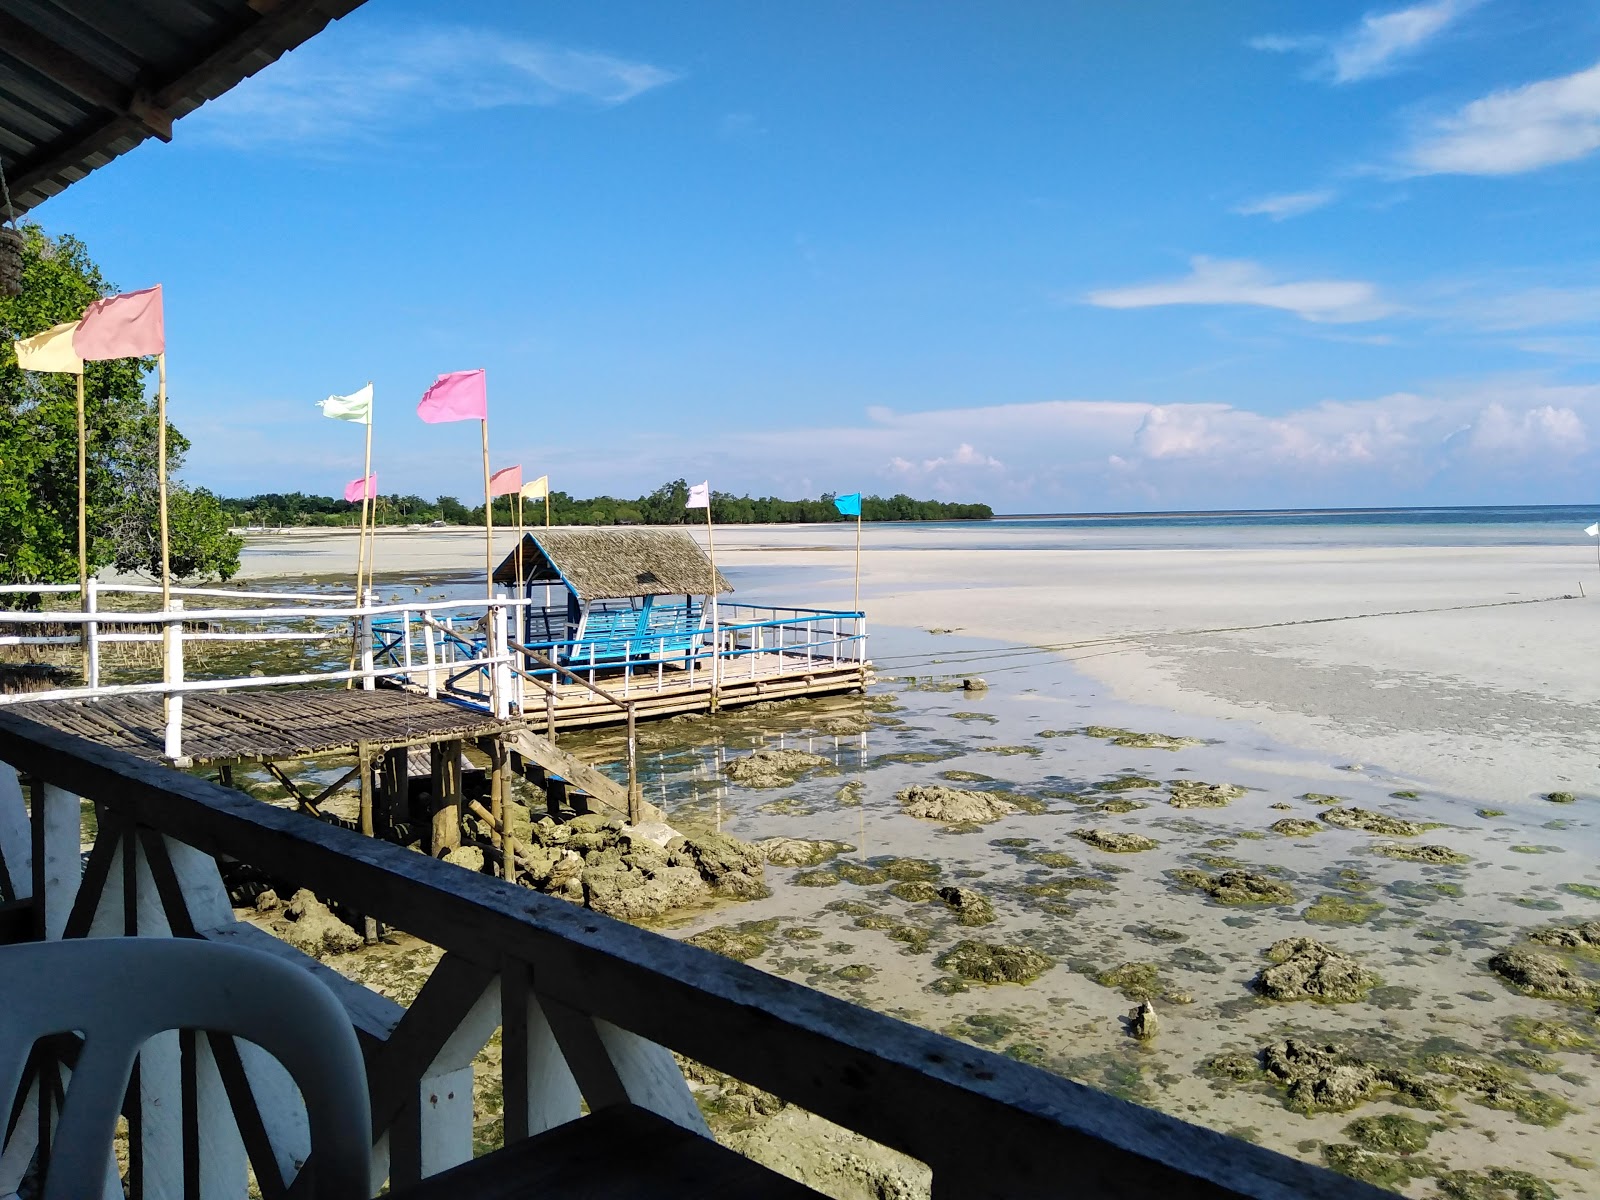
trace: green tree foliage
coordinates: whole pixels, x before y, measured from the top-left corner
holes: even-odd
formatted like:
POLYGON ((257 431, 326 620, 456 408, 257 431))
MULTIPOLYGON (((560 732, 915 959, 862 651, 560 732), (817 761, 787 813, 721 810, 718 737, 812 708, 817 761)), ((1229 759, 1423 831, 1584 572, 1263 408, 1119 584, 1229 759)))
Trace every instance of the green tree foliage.
MULTIPOLYGON (((576 498, 562 491, 553 491, 550 498, 551 520, 556 525, 677 524, 704 523, 702 510, 685 510, 689 485, 680 478, 634 500, 609 497, 576 498)), ((236 523, 256 526, 353 525, 358 523, 360 506, 329 497, 293 493, 221 499, 221 507, 236 523)), ((785 500, 772 497, 756 498, 713 492, 712 519, 721 524, 814 523, 841 521, 831 493, 814 500, 785 500)), ((902 493, 888 498, 864 497, 862 518, 867 521, 937 521, 993 519, 990 505, 916 499, 902 493)), ((440 496, 431 504, 416 496, 380 496, 377 503, 379 524, 426 524, 436 521, 457 525, 483 525, 483 504, 470 509, 454 497, 440 496)), ((516 520, 513 497, 501 497, 493 504, 496 527, 514 525, 516 520)), ((525 501, 525 522, 531 526, 544 524, 543 501, 525 501)))
MULTIPOLYGON (((77 456, 75 382, 71 375, 21 371, 10 343, 80 317, 88 304, 117 290, 105 280, 82 242, 70 236, 49 238, 39 226, 23 225, 25 243, 22 293, 14 298, 0 297, 0 569, 0 581, 11 583, 75 582, 77 577, 77 456)), ((87 455, 88 560, 91 572, 109 565, 153 575, 159 570, 155 403, 146 390, 154 359, 89 362, 85 372, 87 455)), ((240 541, 228 533, 228 518, 214 494, 171 481, 188 447, 188 441, 169 423, 168 434, 172 568, 176 578, 229 577, 238 569, 240 541)))

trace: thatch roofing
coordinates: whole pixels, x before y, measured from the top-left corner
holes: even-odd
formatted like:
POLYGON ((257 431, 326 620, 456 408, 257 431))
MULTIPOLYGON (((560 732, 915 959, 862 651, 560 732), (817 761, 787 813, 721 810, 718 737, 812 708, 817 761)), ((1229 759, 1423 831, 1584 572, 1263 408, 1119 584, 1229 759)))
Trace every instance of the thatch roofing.
MULTIPOLYGON (((713 572, 709 558, 688 531, 650 528, 586 528, 582 529, 543 529, 526 534, 522 543, 523 578, 537 582, 565 584, 583 601, 654 595, 707 594, 713 572)), ((494 570, 494 581, 514 584, 518 576, 515 550, 494 570)), ((717 571, 715 588, 719 594, 733 591, 732 585, 717 571)))

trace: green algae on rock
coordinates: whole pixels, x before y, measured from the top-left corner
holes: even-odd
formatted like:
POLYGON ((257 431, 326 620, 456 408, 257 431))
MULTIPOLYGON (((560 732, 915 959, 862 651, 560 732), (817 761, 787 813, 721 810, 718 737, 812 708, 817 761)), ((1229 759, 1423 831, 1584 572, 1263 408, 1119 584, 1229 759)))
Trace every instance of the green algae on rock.
POLYGON ((1519 948, 1512 948, 1498 952, 1488 960, 1488 968, 1509 986, 1527 995, 1540 998, 1587 1005, 1600 1001, 1600 987, 1581 976, 1555 956, 1519 948))
POLYGON ((948 886, 938 890, 937 895, 956 915, 958 924, 965 926, 979 926, 991 923, 995 920, 995 910, 989 900, 975 890, 954 886, 948 886))
POLYGON ((1552 791, 1543 795, 1544 799, 1552 803, 1563 804, 1571 804, 1577 802, 1577 797, 1574 793, 1566 791, 1552 791))
POLYGON ((1372 853, 1404 861, 1438 865, 1459 865, 1470 861, 1470 856, 1441 845, 1421 844, 1381 843, 1371 848, 1372 853))
POLYGON ((1134 790, 1156 789, 1161 786, 1160 781, 1133 774, 1124 774, 1093 784, 1093 790, 1101 792, 1120 792, 1134 790))
MULTIPOLYGON (((1201 739, 1158 733, 1144 733, 1113 727, 1091 725, 1080 730, 1081 734, 1087 737, 1106 740, 1119 747, 1175 751, 1205 744, 1201 739)), ((1049 736, 1060 736, 1056 731, 1050 731, 1049 736)))
POLYGON ((939 773, 940 778, 950 782, 965 783, 981 783, 1000 782, 994 777, 978 772, 959 769, 950 769, 939 773))
POLYGON ((1356 807, 1344 808, 1330 808, 1321 814, 1319 819, 1338 828, 1371 832, 1393 837, 1414 837, 1426 832, 1428 826, 1356 807))
POLYGON ((1027 946, 1016 946, 966 939, 958 943, 935 960, 937 966, 965 980, 988 984, 1012 983, 1023 984, 1031 982, 1053 965, 1053 959, 1027 946))
POLYGON ((1176 808, 1212 808, 1223 807, 1247 794, 1247 789, 1239 785, 1225 784, 1211 784, 1196 780, 1173 780, 1168 783, 1169 804, 1176 808))
POLYGON ((768 863, 777 866, 817 866, 844 853, 853 852, 856 847, 841 841, 820 840, 816 841, 784 837, 773 837, 753 843, 763 854, 768 863))
POLYGON ((1446 1200, 1557 1200, 1558 1193, 1545 1180, 1524 1171, 1493 1167, 1482 1173, 1464 1169, 1443 1171, 1434 1177, 1442 1196, 1446 1200))
POLYGON ((1149 962, 1125 962, 1116 967, 1096 972, 1089 970, 1090 977, 1102 986, 1116 990, 1128 1000, 1142 1001, 1160 998, 1175 1004, 1188 1004, 1194 1002, 1191 994, 1174 988, 1164 979, 1160 964, 1149 962))
POLYGON ((1313 792, 1307 792, 1297 798, 1319 805, 1326 806, 1339 805, 1348 802, 1346 797, 1329 794, 1313 792))
POLYGON ((862 802, 863 783, 859 780, 852 780, 841 786, 836 795, 836 802, 843 807, 859 807, 862 802))
POLYGON ((1175 869, 1166 874, 1182 886, 1198 889, 1217 903, 1232 905, 1280 905, 1293 903, 1299 898, 1288 885, 1264 875, 1240 870, 1227 870, 1215 875, 1192 869, 1175 869))
POLYGON ((837 872, 826 868, 805 870, 796 874, 792 881, 796 886, 809 887, 827 887, 836 886, 842 882, 841 877, 837 872))
POLYGON ((1017 806, 1010 801, 987 792, 953 788, 942 785, 914 785, 897 792, 897 798, 906 814, 916 818, 958 825, 983 824, 1017 811, 1017 806))
POLYGON ((1268 827, 1272 832, 1288 837, 1306 837, 1322 831, 1324 827, 1315 821, 1295 818, 1282 818, 1268 827))
POLYGON ((1588 921, 1577 925, 1565 926, 1555 926, 1533 932, 1528 935, 1530 940, 1557 948, 1589 952, 1600 951, 1600 921, 1588 921))
POLYGON ((768 949, 770 936, 779 928, 779 920, 772 918, 743 922, 734 925, 714 926, 683 940, 687 943, 742 962, 758 957, 768 949))
POLYGON ((1577 883, 1564 883, 1559 885, 1560 890, 1579 897, 1594 900, 1600 900, 1600 886, 1577 883))
POLYGON ((927 903, 939 898, 939 889, 932 883, 925 880, 908 880, 892 883, 888 890, 895 897, 909 903, 927 903))
POLYGON ((1133 853, 1154 849, 1158 844, 1155 840, 1138 833, 1121 832, 1097 828, 1084 830, 1074 830, 1071 836, 1099 850, 1114 853, 1133 853))
POLYGON ((832 762, 821 756, 802 751, 763 747, 744 757, 731 760, 722 769, 728 778, 738 785, 755 788, 775 788, 789 785, 802 775, 814 770, 833 767, 832 762))
POLYGON ((1355 959, 1313 939, 1302 937, 1281 939, 1264 952, 1271 965, 1261 970, 1252 982, 1255 990, 1270 999, 1280 1001, 1311 1000, 1326 1003, 1349 1003, 1362 1000, 1381 980, 1361 966, 1355 959))
POLYGON ((1405 1157, 1373 1152, 1359 1146, 1341 1143, 1323 1145, 1321 1152, 1324 1163, 1331 1169, 1352 1178, 1394 1191, 1402 1190, 1415 1179, 1427 1177, 1436 1169, 1433 1164, 1424 1160, 1412 1160, 1405 1157))
POLYGON ((1364 923, 1383 910, 1385 906, 1375 901, 1365 902, 1334 893, 1327 893, 1319 897, 1302 911, 1301 918, 1313 924, 1336 925, 1346 925, 1364 923))
POLYGON ((1402 1114, 1385 1114, 1358 1118, 1346 1125, 1343 1132, 1346 1137, 1365 1150, 1401 1154, 1417 1153, 1427 1148, 1435 1127, 1402 1114))

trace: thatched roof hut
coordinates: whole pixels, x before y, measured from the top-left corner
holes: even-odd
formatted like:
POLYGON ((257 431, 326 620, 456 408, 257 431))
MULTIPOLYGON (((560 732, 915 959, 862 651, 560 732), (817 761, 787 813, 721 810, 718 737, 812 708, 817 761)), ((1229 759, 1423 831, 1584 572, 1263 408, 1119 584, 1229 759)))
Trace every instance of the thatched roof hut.
MULTIPOLYGON (((540 529, 526 534, 522 543, 522 579, 535 584, 563 584, 580 603, 645 596, 704 595, 711 591, 712 569, 710 560, 693 537, 685 530, 642 528, 540 529)), ((517 551, 513 550, 495 570, 493 579, 498 583, 515 584, 518 577, 517 551)), ((718 594, 733 592, 733 587, 716 571, 715 587, 718 594)))

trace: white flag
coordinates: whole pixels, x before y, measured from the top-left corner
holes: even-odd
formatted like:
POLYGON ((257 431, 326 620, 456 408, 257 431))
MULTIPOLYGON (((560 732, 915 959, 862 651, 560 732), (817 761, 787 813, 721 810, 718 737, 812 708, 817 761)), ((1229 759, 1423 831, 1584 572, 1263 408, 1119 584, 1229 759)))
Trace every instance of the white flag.
POLYGON ((318 402, 325 417, 370 425, 373 399, 373 386, 370 382, 356 392, 345 396, 334 395, 318 402))
POLYGON ((709 510, 710 504, 709 481, 690 486, 685 509, 705 508, 709 510))
POLYGON ((1586 534, 1592 537, 1600 536, 1600 522, 1591 525, 1585 529, 1586 534))

